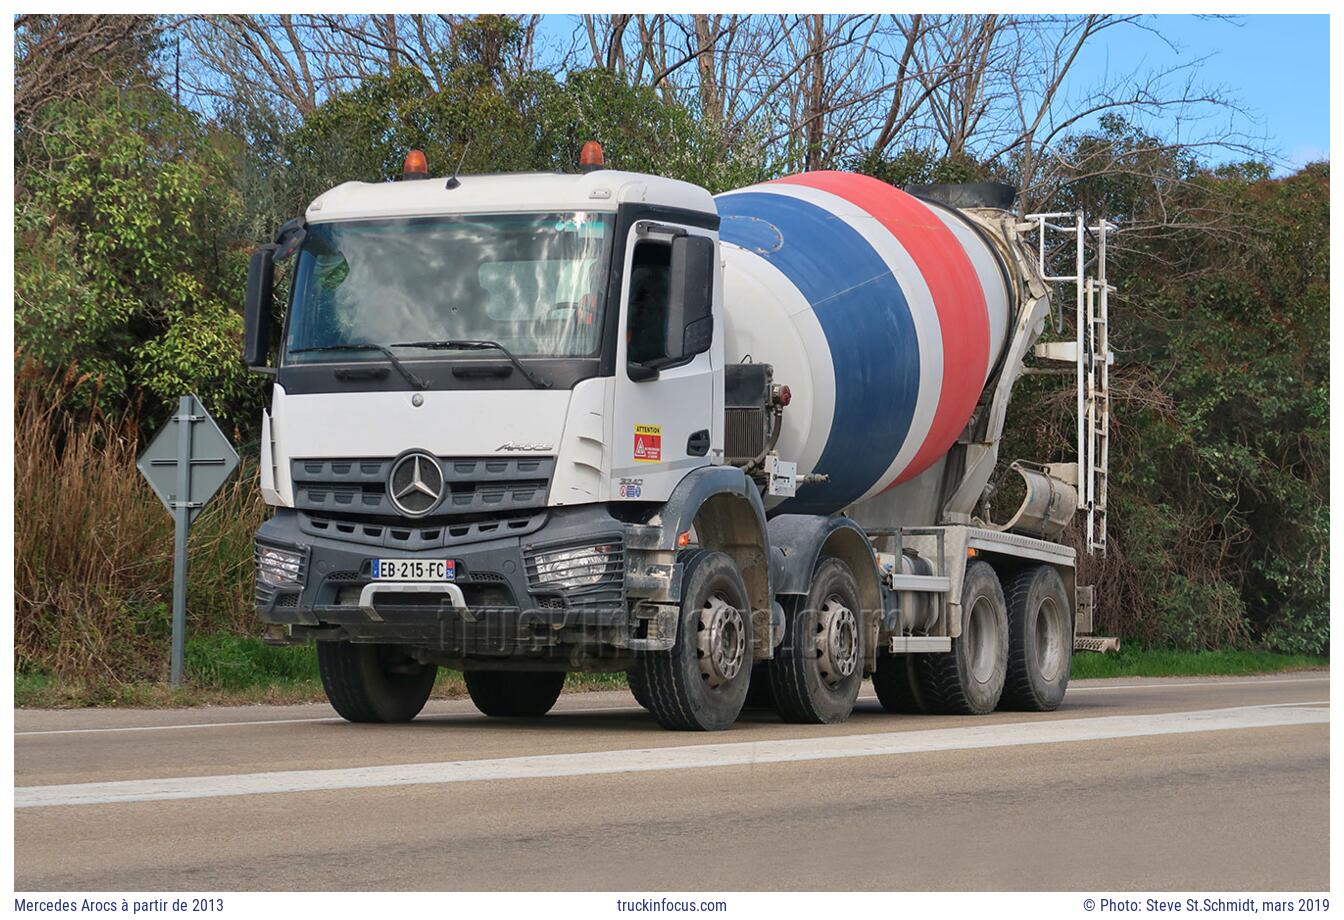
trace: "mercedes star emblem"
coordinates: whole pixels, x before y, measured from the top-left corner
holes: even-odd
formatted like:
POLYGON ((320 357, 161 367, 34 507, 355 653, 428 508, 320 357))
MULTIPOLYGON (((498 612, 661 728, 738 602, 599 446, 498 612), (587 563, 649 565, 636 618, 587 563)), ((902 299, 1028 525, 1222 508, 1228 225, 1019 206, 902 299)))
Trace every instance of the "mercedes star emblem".
POLYGON ((406 453, 394 463, 389 478, 388 494, 394 506, 405 515, 416 517, 426 514, 438 504, 444 487, 443 475, 437 459, 422 451, 406 453))

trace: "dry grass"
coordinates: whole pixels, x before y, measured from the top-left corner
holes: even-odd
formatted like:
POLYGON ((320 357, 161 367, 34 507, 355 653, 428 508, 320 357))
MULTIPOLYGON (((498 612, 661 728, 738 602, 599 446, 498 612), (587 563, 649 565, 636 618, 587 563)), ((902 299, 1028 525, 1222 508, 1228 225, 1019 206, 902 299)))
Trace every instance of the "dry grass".
MULTIPOLYGON (((51 407, 57 403, 20 378, 15 421, 15 637, 17 669, 111 687, 135 681, 159 681, 166 676, 170 629, 173 526, 170 516, 134 467, 141 443, 137 421, 129 415, 114 420, 98 416, 76 420, 51 407)), ((266 511, 254 485, 255 467, 226 486, 192 527, 189 630, 206 629, 256 633, 258 626, 251 619, 251 537, 266 511)))

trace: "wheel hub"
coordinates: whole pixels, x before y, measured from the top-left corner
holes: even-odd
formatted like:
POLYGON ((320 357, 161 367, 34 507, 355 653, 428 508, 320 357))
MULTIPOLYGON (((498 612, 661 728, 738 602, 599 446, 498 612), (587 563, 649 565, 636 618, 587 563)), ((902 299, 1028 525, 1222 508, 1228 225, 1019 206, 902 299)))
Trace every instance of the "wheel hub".
POLYGON ((1035 625, 1035 648, 1037 669, 1045 680, 1053 682, 1059 677, 1065 657, 1064 644, 1067 633, 1067 621, 1052 598, 1045 598, 1038 610, 1035 625))
POLYGON ((824 680, 833 685, 852 675, 858 664, 860 643, 858 622, 853 612, 836 597, 829 597, 820 611, 816 636, 819 669, 824 680))
POLYGON ((724 599, 716 595, 709 598, 700 612, 697 635, 699 665, 702 676, 712 689, 732 680, 739 674, 745 660, 746 644, 746 628, 741 613, 724 599))
POLYGON ((997 633, 994 626, 994 616, 992 602, 985 596, 975 598, 967 624, 968 629, 963 635, 963 641, 968 643, 970 654, 970 669, 972 677, 979 683, 988 683, 994 673, 998 648, 997 633))

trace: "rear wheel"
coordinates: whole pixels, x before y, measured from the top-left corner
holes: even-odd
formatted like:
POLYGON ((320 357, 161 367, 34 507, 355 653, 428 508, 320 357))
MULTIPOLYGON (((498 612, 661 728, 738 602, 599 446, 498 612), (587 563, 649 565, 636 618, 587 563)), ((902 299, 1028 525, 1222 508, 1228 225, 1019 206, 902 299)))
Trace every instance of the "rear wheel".
POLYGON ((495 717, 540 717, 550 711, 560 695, 566 672, 558 671, 527 672, 523 671, 465 671, 464 678, 469 694, 476 707, 485 715, 495 717))
POLYGON ((770 663, 771 691, 776 710, 785 721, 799 723, 836 723, 846 721, 852 712, 863 678, 864 645, 862 624, 863 618, 857 581, 849 567, 839 558, 822 559, 814 572, 809 593, 785 604, 786 624, 784 640, 770 663))
POLYGON ((403 646, 355 643, 344 641, 318 641, 317 646, 318 667, 327 697, 338 714, 348 721, 360 723, 390 723, 410 721, 421 711, 431 692, 437 672, 436 665, 421 663, 412 658, 403 646))
POLYGON ((675 730, 713 731, 727 729, 734 723, 744 706, 752 669, 752 614, 745 585, 735 561, 724 552, 704 551, 686 556, 680 619, 675 643, 670 651, 645 653, 641 665, 647 680, 651 710, 663 727, 675 730))
POLYGON ((995 710, 1003 691, 1008 663, 1008 625, 1005 599, 996 573, 988 563, 976 561, 968 565, 963 579, 961 599, 961 634, 952 641, 952 650, 947 653, 922 655, 916 665, 922 675, 920 688, 931 711, 948 714, 983 714, 995 710))
POLYGON ((920 683, 922 678, 918 666, 918 655, 910 654, 880 655, 872 680, 879 701, 886 712, 914 714, 929 712, 920 683))
POLYGON ((1010 582, 1006 590, 1009 628, 1009 650, 1006 682, 1000 708, 1033 711, 1053 711, 1062 703, 1070 676, 1073 647, 1072 616, 1064 583, 1057 570, 1050 566, 1034 566, 1023 570, 1010 582))

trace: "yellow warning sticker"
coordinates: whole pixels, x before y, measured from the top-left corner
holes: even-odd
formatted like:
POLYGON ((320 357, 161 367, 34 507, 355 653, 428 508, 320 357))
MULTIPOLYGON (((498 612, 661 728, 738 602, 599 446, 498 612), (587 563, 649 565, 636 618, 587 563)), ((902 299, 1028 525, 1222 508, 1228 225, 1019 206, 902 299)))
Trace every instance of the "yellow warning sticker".
POLYGON ((661 462, 661 426, 636 424, 634 430, 633 458, 638 462, 661 462))

